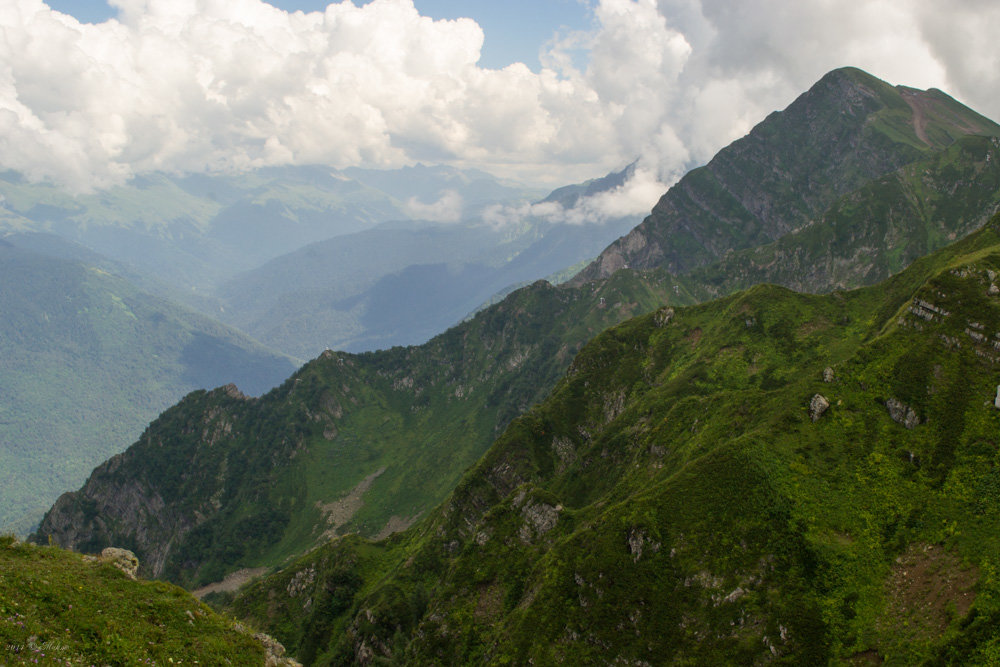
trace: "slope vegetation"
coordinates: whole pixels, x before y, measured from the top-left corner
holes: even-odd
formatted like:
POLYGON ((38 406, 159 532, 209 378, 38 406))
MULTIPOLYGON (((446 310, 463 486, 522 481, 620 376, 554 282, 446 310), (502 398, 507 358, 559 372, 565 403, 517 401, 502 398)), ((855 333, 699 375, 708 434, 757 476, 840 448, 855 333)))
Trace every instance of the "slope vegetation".
POLYGON ((232 605, 237 612, 270 628, 305 661, 317 664, 387 660, 403 663, 580 664, 594 662, 722 664, 862 662, 984 664, 995 662, 1000 641, 1000 587, 994 574, 1000 566, 1000 411, 994 403, 1000 357, 1000 217, 985 228, 875 287, 814 297, 764 285, 703 305, 679 309, 663 308, 606 331, 583 349, 549 399, 512 423, 444 504, 411 530, 381 543, 346 538, 309 553, 284 570, 246 588, 232 605))
MULTIPOLYGON (((737 252, 676 277, 662 267, 647 271, 620 271, 609 277, 555 289, 540 282, 520 291, 422 346, 358 355, 328 353, 305 367, 280 389, 252 402, 224 391, 194 394, 158 419, 129 453, 98 468, 81 491, 61 498, 40 527, 39 538, 86 550, 121 543, 139 552, 150 573, 190 585, 206 584, 236 569, 276 565, 327 539, 353 531, 368 537, 385 536, 423 517, 442 500, 509 421, 549 393, 583 344, 607 326, 660 307, 694 303, 763 281, 783 282, 805 289, 828 290, 869 284, 897 272, 915 258, 971 231, 996 210, 1000 157, 993 137, 962 136, 962 132, 993 127, 943 94, 895 89, 853 69, 832 73, 786 111, 770 115, 751 135, 721 152, 713 165, 743 165, 746 179, 762 172, 756 204, 775 235, 794 224, 783 212, 792 199, 812 202, 799 212, 827 206, 815 220, 771 243, 737 252), (851 177, 857 188, 839 196, 832 184, 847 154, 830 148, 839 139, 851 143, 853 159, 859 160, 880 145, 878 178, 851 177), (773 149, 795 188, 776 191, 768 171, 751 166, 766 163, 773 149), (812 160, 803 161, 780 137, 784 131, 801 140, 820 134, 812 160), (922 131, 929 144, 915 133, 909 99, 925 100, 922 131), (845 121, 844 104, 860 105, 845 121)), ((684 179, 664 199, 684 191, 684 179)))
POLYGON ((349 530, 375 536, 409 524, 442 500, 508 422, 547 394, 583 343, 609 325, 651 309, 668 298, 669 283, 649 284, 626 275, 582 290, 561 290, 541 281, 422 346, 355 355, 326 352, 260 399, 250 399, 229 388, 193 393, 155 420, 135 445, 97 468, 79 492, 62 496, 39 526, 39 538, 84 551, 120 544, 137 552, 149 575, 194 585, 211 582, 233 569, 273 564, 349 530))
MULTIPOLYGON (((56 665, 79 664, 123 665, 183 663, 265 665, 265 646, 241 626, 207 608, 180 588, 163 582, 136 581, 110 564, 49 547, 39 547, 19 543, 9 537, 0 537, 0 655, 5 665, 56 665)), ((268 664, 290 664, 276 660, 268 664)))

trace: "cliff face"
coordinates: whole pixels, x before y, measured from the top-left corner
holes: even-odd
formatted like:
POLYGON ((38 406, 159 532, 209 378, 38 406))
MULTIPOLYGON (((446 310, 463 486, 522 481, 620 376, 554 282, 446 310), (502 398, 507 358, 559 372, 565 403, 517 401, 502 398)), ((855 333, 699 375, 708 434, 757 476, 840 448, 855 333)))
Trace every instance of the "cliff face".
POLYGON ((937 90, 923 91, 891 86, 861 71, 849 68, 831 72, 782 112, 773 113, 746 136, 720 151, 706 166, 689 172, 661 198, 649 218, 609 247, 574 280, 578 283, 606 276, 624 267, 638 269, 661 268, 678 275, 721 258, 728 252, 768 243, 794 230, 807 226, 838 198, 872 180, 949 146, 955 139, 968 134, 1000 135, 1000 127, 937 90))

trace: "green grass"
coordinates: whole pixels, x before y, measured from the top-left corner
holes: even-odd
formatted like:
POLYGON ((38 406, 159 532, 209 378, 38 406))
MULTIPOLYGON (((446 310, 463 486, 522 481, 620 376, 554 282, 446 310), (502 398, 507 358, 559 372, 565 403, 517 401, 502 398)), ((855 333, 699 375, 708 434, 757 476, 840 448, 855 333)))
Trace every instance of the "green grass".
POLYGON ((164 582, 132 580, 111 565, 84 561, 79 554, 16 542, 12 537, 1 537, 0 542, 0 654, 5 665, 40 664, 52 665, 99 664, 131 665, 150 664, 182 664, 247 665, 264 663, 264 648, 245 631, 234 628, 234 622, 214 612, 180 588, 164 582))

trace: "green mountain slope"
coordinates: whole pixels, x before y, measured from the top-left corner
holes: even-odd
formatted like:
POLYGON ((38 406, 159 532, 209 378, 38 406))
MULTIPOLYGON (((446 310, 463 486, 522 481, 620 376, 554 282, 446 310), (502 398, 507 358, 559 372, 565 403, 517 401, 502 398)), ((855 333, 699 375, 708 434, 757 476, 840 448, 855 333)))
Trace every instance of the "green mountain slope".
POLYGON ((327 352, 301 369, 280 387, 258 399, 247 399, 226 389, 194 393, 163 414, 129 450, 98 467, 79 492, 62 496, 43 521, 38 534, 83 551, 121 544, 137 552, 149 574, 192 585, 210 582, 236 568, 274 564, 347 531, 373 536, 390 532, 415 521, 449 493, 465 469, 479 458, 505 424, 546 395, 584 341, 615 322, 649 310, 668 297, 669 284, 651 285, 625 275, 600 286, 568 292, 539 281, 424 345, 356 355, 327 352))
POLYGON ((0 527, 27 532, 59 494, 80 484, 97 463, 124 449, 154 416, 190 390, 235 382, 248 393, 262 393, 284 379, 296 366, 288 359, 209 319, 144 293, 130 283, 86 262, 47 256, 0 240, 0 357, 0 527))
POLYGON ((858 69, 848 68, 832 71, 780 113, 773 113, 744 137, 722 150, 705 166, 687 173, 661 200, 643 223, 613 244, 577 277, 579 282, 609 275, 624 266, 646 269, 662 267, 673 273, 683 273, 723 258, 728 252, 765 244, 810 224, 840 197, 874 179, 942 150, 964 135, 1000 135, 1000 127, 937 90, 923 91, 889 85, 858 69))
POLYGON ((981 227, 1000 207, 1000 138, 970 135, 960 139, 945 150, 875 180, 835 201, 813 224, 779 238, 775 242, 727 254, 722 260, 693 270, 678 279, 702 301, 767 281, 797 290, 823 292, 872 284, 897 273, 915 260, 981 227))
MULTIPOLYGON (((108 665, 165 664, 216 664, 263 665, 268 657, 261 639, 202 604, 181 589, 163 582, 136 581, 109 563, 84 560, 80 555, 48 547, 38 547, 17 542, 9 537, 0 537, 0 659, 6 665, 37 665, 97 664, 108 665)), ((276 657, 269 664, 290 664, 276 657)))
POLYGON ((604 332, 582 350, 548 400, 513 422, 443 505, 413 529, 379 544, 348 538, 315 550, 284 570, 248 587, 232 604, 239 613, 271 628, 303 661, 319 664, 384 660, 398 663, 583 664, 589 662, 711 664, 860 662, 982 664, 994 663, 1000 643, 1000 585, 995 575, 1000 565, 1000 410, 994 405, 1000 356, 1000 217, 985 228, 873 288, 816 297, 765 285, 699 306, 658 310, 604 332))

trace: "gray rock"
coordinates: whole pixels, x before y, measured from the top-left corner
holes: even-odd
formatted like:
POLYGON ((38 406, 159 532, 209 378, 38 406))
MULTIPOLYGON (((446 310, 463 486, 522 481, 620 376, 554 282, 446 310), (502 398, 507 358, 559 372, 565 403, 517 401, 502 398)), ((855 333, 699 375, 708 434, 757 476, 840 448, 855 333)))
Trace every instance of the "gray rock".
POLYGON ((913 409, 895 398, 891 398, 886 401, 886 406, 892 419, 908 429, 912 429, 920 423, 920 419, 913 409))
POLYGON ((545 503, 536 503, 529 502, 523 508, 521 513, 525 521, 518 534, 523 542, 529 543, 533 536, 542 536, 557 525, 561 505, 554 507, 545 503))
POLYGON ((830 405, 828 399, 820 394, 815 394, 810 403, 810 415, 813 422, 817 421, 828 409, 830 405))
POLYGON ((828 383, 832 383, 835 378, 834 370, 830 367, 826 367, 823 372, 823 378, 824 382, 828 383))
POLYGON ((673 308, 668 307, 658 310, 654 318, 656 326, 661 328, 665 327, 670 323, 676 313, 673 308))
POLYGON ((139 560, 132 551, 114 547, 106 547, 101 554, 100 561, 108 563, 119 569, 131 579, 136 579, 136 575, 139 565, 139 560))

